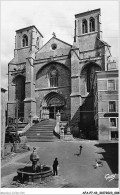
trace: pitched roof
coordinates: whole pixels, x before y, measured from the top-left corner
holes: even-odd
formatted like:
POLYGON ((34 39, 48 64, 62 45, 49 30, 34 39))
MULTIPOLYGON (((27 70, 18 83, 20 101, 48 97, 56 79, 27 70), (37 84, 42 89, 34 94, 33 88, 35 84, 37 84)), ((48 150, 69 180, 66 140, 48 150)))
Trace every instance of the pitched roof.
POLYGON ((77 14, 75 14, 75 17, 80 16, 82 16, 90 14, 97 12, 100 12, 101 11, 100 8, 98 9, 91 10, 89 11, 88 9, 88 11, 77 14))
POLYGON ((41 36, 43 39, 43 36, 40 32, 36 27, 35 25, 31 25, 33 26, 29 26, 21 29, 16 30, 16 32, 21 32, 22 31, 32 29, 30 28, 35 28, 41 36))

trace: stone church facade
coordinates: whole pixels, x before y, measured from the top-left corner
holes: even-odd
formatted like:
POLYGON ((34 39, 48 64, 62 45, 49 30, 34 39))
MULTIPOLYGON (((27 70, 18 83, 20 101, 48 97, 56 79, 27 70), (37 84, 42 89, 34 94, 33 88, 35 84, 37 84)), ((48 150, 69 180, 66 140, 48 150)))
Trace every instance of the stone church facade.
POLYGON ((8 118, 11 120, 16 118, 16 99, 18 104, 18 118, 22 121, 29 122, 31 117, 37 117, 46 119, 55 118, 58 111, 61 113, 61 120, 69 122, 71 130, 78 129, 84 129, 94 126, 94 100, 92 91, 93 85, 94 75, 96 71, 103 71, 107 70, 107 65, 110 54, 110 46, 101 39, 100 8, 75 15, 75 24, 73 46, 61 40, 53 33, 53 37, 43 46, 43 36, 35 26, 27 27, 16 31, 15 43, 14 58, 9 62, 8 67, 8 118))

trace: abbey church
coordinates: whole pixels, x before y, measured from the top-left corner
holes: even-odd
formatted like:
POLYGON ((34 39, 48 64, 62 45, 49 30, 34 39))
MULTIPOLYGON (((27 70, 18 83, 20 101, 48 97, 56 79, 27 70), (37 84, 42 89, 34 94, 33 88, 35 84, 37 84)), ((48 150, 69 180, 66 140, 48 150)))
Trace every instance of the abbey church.
POLYGON ((98 139, 104 139, 104 137, 108 140, 115 136, 113 132, 118 132, 117 122, 118 118, 117 111, 118 99, 118 88, 116 87, 113 100, 108 98, 108 97, 112 98, 112 92, 106 98, 103 93, 100 105, 99 93, 100 89, 98 87, 112 87, 117 86, 118 71, 110 61, 111 54, 110 49, 110 45, 105 42, 101 39, 101 24, 100 22, 101 12, 100 8, 75 15, 74 34, 73 46, 59 39, 54 33, 50 40, 43 46, 43 37, 42 32, 39 31, 36 26, 30 26, 22 29, 16 30, 15 42, 14 57, 8 64, 8 116, 9 122, 13 122, 16 117, 16 100, 18 103, 18 117, 21 122, 29 123, 31 118, 37 117, 40 119, 55 119, 58 111, 60 112, 62 121, 68 121, 72 133, 76 130, 85 132, 87 128, 92 129, 92 131, 99 131, 98 135, 98 139), (111 109, 115 109, 114 112, 109 110, 105 111, 107 113, 114 113, 114 115, 109 115, 105 117, 105 115, 99 115, 104 112, 99 110, 105 107, 105 100, 108 105, 111 109), (111 127, 111 131, 107 129, 103 131, 101 125, 110 123, 111 127), (102 118, 106 118, 103 123, 102 118), (109 82, 106 85, 104 81, 109 82), (100 84, 101 78, 103 82, 100 84), (103 95, 105 99, 103 102, 103 95))

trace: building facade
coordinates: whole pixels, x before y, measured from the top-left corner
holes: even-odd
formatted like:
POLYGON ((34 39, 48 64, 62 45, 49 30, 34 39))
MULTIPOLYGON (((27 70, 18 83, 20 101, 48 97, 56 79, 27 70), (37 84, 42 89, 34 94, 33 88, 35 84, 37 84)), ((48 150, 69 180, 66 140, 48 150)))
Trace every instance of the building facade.
POLYGON ((118 102, 119 98, 118 89, 118 70, 111 70, 109 69, 108 71, 96 72, 94 83, 94 116, 96 129, 98 130, 98 139, 101 140, 109 140, 118 139, 118 102))
POLYGON ((44 119, 55 118, 58 111, 59 110, 61 114, 61 119, 69 122, 72 132, 76 129, 77 131, 81 130, 82 134, 86 128, 95 126, 94 115, 94 107, 92 87, 95 71, 106 71, 107 69, 108 60, 111 55, 109 45, 101 39, 100 9, 89 11, 75 15, 75 24, 73 46, 57 38, 54 32, 53 37, 43 46, 43 36, 35 26, 24 28, 16 31, 15 43, 14 58, 8 63, 8 86, 9 84, 8 93, 8 113, 9 121, 13 123, 16 116, 16 100, 18 103, 18 116, 21 121, 29 122, 31 117, 37 116, 44 119))

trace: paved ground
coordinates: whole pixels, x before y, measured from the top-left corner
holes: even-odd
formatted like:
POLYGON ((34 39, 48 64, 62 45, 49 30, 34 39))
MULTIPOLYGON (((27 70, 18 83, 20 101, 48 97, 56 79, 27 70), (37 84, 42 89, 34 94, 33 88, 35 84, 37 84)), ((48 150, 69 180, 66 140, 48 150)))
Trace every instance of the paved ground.
MULTIPOLYGON (((37 143, 28 143, 32 146, 36 146, 39 155, 41 164, 49 165, 52 166, 53 160, 58 156, 59 166, 59 174, 57 177, 53 177, 46 183, 42 183, 37 187, 46 187, 44 188, 50 187, 54 188, 59 187, 68 188, 72 187, 77 188, 114 188, 118 187, 118 151, 118 147, 117 143, 102 143, 100 144, 96 141, 67 141, 69 142, 59 141, 61 142, 37 143), (95 163, 95 159, 101 159, 103 163, 103 167, 99 167, 95 170, 93 166, 95 163), (104 178, 106 174, 116 174, 114 179, 110 181, 104 178), (79 155, 79 147, 81 143, 83 147, 81 155, 79 155)), ((2 182, 1 180, 2 187, 11 187, 12 178, 17 175, 16 172, 17 168, 23 167, 29 162, 29 158, 31 151, 30 152, 18 155, 7 161, 3 160, 1 170, 2 182)), ((22 186, 17 186, 20 187, 22 186)))

